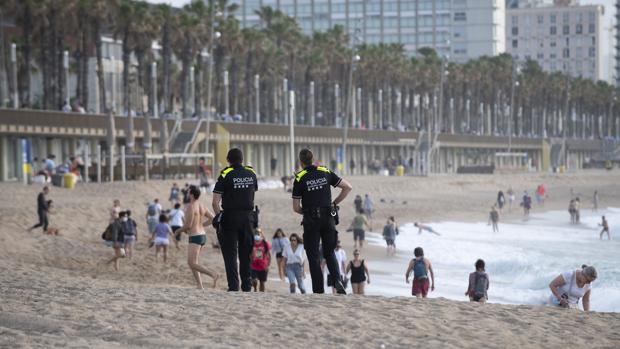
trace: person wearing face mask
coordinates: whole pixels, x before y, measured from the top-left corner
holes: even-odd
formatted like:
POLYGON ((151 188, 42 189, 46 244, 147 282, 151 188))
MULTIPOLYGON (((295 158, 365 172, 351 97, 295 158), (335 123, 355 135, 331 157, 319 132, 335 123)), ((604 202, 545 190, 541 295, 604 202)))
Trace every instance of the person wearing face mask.
POLYGON ((134 245, 137 241, 136 227, 136 223, 130 216, 132 211, 126 210, 128 211, 120 212, 119 214, 121 222, 122 231, 124 236, 124 247, 126 256, 129 260, 132 258, 133 248, 134 245))
POLYGON ((257 228, 255 232, 254 237, 254 243, 250 257, 251 262, 250 267, 252 282, 252 286, 255 292, 259 289, 261 293, 265 291, 265 285, 271 260, 271 245, 265 240, 261 229, 257 228))

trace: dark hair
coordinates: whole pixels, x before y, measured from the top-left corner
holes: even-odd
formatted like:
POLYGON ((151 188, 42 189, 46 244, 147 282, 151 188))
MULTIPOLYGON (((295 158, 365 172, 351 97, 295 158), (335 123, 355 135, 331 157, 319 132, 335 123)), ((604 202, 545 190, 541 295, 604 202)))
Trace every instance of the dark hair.
POLYGON ((158 197, 157 199, 156 197, 154 200, 155 203, 158 203, 159 201, 158 197))
POLYGON ((205 161, 205 157, 204 156, 200 156, 202 157, 199 157, 199 160, 205 161))
POLYGON ((125 211, 128 217, 132 216, 131 215, 131 210, 127 210, 125 211))
POLYGON ((168 216, 165 214, 160 214, 159 218, 159 222, 161 223, 165 223, 168 222, 168 216))
POLYGON ((120 211, 118 215, 120 216, 118 217, 123 217, 127 216, 127 211, 120 211))
POLYGON ((226 160, 232 165, 237 164, 241 164, 243 161, 243 154, 241 150, 237 148, 233 148, 228 151, 226 160))
POLYGON ((180 203, 176 203, 174 206, 175 209, 179 209, 181 206, 181 204, 180 203))
POLYGON ((303 240, 302 239, 298 234, 294 233, 292 233, 289 238, 290 239, 295 238, 297 240, 298 244, 303 244, 303 240))
POLYGON ((422 257, 424 256, 424 252, 422 248, 420 247, 416 247, 414 250, 414 256, 417 257, 422 257))
POLYGON ((484 271, 485 269, 485 264, 484 260, 480 259, 478 259, 475 264, 475 268, 478 270, 479 269, 484 271))
POLYGON ((200 196, 201 192, 200 189, 196 186, 195 185, 191 185, 189 188, 188 192, 193 196, 196 201, 200 196))
POLYGON ((42 190, 45 191, 45 190, 49 190, 49 186, 45 185, 47 186, 44 186, 42 190))
POLYGON ((312 165, 313 161, 313 155, 312 151, 306 148, 303 148, 299 153, 299 159, 301 163, 305 166, 309 166, 312 165))
POLYGON ((282 229, 281 228, 277 228, 273 236, 274 240, 276 238, 278 238, 278 233, 281 233, 282 235, 282 237, 286 237, 286 236, 282 229))

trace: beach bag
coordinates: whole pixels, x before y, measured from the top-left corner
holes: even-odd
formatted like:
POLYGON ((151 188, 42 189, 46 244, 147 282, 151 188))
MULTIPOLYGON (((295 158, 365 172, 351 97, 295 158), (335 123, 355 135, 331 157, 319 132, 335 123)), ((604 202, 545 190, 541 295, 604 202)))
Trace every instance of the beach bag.
POLYGON ((422 259, 416 259, 414 263, 414 280, 428 278, 427 273, 426 266, 424 262, 424 258, 420 258, 422 259))
POLYGON ((485 273, 476 273, 475 281, 474 286, 474 296, 479 299, 480 299, 486 296, 486 291, 489 283, 487 274, 485 273))
POLYGON ((109 224, 106 229, 102 234, 101 236, 104 241, 112 241, 113 239, 113 237, 112 224, 109 224))
POLYGON ((150 204, 148 207, 147 211, 147 215, 150 216, 156 216, 157 214, 157 208, 155 204, 150 204))

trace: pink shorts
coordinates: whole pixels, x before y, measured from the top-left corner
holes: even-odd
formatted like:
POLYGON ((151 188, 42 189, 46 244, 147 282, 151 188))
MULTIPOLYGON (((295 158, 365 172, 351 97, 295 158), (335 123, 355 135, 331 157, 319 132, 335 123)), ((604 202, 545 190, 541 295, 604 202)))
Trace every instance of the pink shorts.
POLYGON ((421 279, 413 280, 412 285, 412 295, 414 296, 421 295, 422 297, 426 297, 428 293, 429 287, 429 282, 428 278, 423 278, 421 279))

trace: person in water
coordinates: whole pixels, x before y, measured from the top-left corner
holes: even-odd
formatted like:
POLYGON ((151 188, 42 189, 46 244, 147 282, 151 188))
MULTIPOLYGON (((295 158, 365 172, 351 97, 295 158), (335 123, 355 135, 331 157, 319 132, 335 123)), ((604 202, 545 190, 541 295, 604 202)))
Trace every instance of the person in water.
POLYGON ((602 216, 602 222, 598 225, 602 227, 602 229, 600 233, 600 239, 602 240, 604 233, 607 233, 608 239, 609 240, 611 240, 608 222, 605 217, 606 216, 602 216))
POLYGON ((437 232, 431 227, 430 226, 415 222, 414 225, 416 227, 420 230, 417 232, 421 235, 422 231, 427 231, 434 234, 439 236, 440 234, 437 232))

